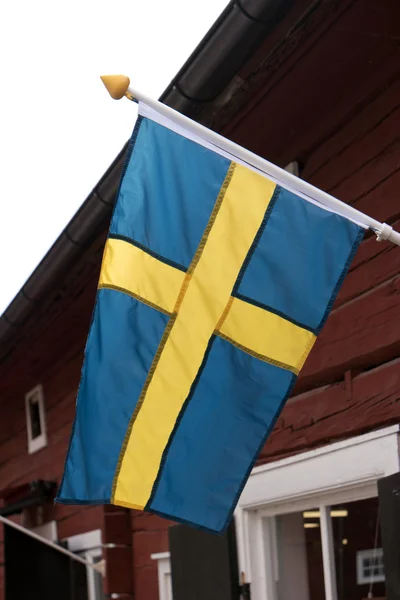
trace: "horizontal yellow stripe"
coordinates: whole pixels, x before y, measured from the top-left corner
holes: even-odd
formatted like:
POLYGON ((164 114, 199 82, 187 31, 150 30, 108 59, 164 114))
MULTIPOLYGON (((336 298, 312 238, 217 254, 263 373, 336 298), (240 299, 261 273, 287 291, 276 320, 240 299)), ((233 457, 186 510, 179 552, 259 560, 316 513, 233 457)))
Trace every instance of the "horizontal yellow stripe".
POLYGON ((259 308, 247 302, 234 298, 229 311, 220 329, 221 334, 240 347, 259 358, 288 369, 297 374, 301 369, 316 339, 314 334, 269 311, 259 308))
POLYGON ((185 277, 185 273, 158 260, 139 248, 125 241, 109 238, 106 243, 98 287, 108 287, 121 290, 168 313, 172 313, 178 295, 185 277))
POLYGON ((117 478, 113 498, 114 504, 146 506, 159 470, 162 456, 180 412, 203 360, 210 339, 230 300, 231 292, 248 251, 260 226, 276 185, 244 166, 236 165, 232 174, 232 166, 220 194, 206 231, 190 269, 191 277, 185 281, 185 293, 178 304, 179 308, 176 320, 161 353, 142 405, 131 428, 117 478))

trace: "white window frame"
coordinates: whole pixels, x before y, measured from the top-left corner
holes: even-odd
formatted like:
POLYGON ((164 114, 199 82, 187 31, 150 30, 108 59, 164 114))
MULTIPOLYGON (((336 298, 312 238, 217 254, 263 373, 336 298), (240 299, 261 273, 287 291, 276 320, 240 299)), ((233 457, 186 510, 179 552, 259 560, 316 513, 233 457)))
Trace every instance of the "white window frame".
POLYGON ((171 572, 170 557, 170 552, 151 554, 151 559, 157 561, 158 576, 159 596, 159 600, 167 600, 172 597, 172 587, 168 588, 171 584, 170 583, 171 572))
POLYGON ((278 579, 276 523, 276 517, 285 513, 300 512, 318 507, 320 511, 321 535, 326 600, 337 600, 335 569, 330 512, 330 506, 378 496, 377 480, 400 471, 399 446, 399 424, 360 436, 254 468, 241 496, 235 514, 238 548, 239 567, 246 581, 252 584, 252 600, 277 600, 277 592, 275 583, 278 579))
POLYGON ((26 417, 28 441, 28 453, 30 454, 34 453, 47 446, 47 436, 45 412, 44 397, 42 386, 39 384, 25 395, 25 401, 26 417), (39 414, 41 431, 41 435, 35 438, 32 435, 32 427, 30 407, 30 398, 38 396, 39 414))
MULTIPOLYGON (((101 530, 99 529, 82 534, 80 534, 66 538, 69 550, 80 555, 90 563, 94 563, 96 558, 102 556, 102 541, 101 530)), ((99 600, 96 598, 95 575, 94 569, 88 566, 86 567, 88 600, 99 600)))
POLYGON ((383 548, 377 548, 373 549, 364 550, 357 552, 356 558, 357 580, 357 585, 368 585, 372 583, 379 583, 385 581, 385 574, 368 576, 364 576, 364 567, 363 560, 366 558, 371 558, 373 559, 378 557, 383 559, 383 548))

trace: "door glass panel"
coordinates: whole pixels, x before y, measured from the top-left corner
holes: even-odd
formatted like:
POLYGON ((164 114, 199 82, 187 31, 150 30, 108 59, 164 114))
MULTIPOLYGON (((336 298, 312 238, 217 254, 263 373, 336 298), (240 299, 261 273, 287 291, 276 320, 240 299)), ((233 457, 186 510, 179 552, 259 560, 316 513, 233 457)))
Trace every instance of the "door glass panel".
POLYGON ((325 600, 325 592, 322 549, 320 519, 320 513, 318 508, 303 511, 302 515, 305 534, 307 559, 307 567, 309 591, 309 600, 325 600))
POLYGON ((278 600, 287 600, 291 598, 298 600, 325 600, 321 537, 319 513, 318 508, 308 511, 278 515, 276 519, 277 565, 277 582, 276 587, 278 600))
POLYGON ((363 600, 369 597, 376 598, 385 598, 385 579, 383 565, 383 556, 379 522, 378 498, 372 498, 334 506, 331 511, 334 539, 338 600, 363 600))

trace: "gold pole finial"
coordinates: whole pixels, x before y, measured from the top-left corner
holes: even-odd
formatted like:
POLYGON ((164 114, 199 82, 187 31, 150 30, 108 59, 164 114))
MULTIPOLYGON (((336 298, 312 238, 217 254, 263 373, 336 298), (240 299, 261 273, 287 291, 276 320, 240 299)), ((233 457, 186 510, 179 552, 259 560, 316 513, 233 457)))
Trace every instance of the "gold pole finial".
POLYGON ((112 98, 117 100, 120 99, 126 95, 130 84, 130 80, 127 76, 121 75, 106 75, 100 77, 107 90, 112 98))

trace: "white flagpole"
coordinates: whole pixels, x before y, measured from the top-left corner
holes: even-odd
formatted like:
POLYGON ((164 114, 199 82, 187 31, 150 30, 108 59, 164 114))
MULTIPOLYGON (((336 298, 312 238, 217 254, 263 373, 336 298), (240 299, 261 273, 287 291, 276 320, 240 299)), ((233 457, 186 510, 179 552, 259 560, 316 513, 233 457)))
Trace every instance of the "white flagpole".
POLYGON ((361 224, 370 229, 376 234, 378 241, 388 240, 400 247, 400 233, 396 231, 389 225, 378 221, 370 217, 301 179, 264 159, 237 144, 158 101, 149 98, 140 92, 130 87, 130 81, 128 77, 120 75, 100 77, 113 99, 119 99, 125 96, 132 100, 141 102, 207 142, 252 166, 295 191, 316 201, 335 212, 361 224))
POLYGON ((17 524, 10 520, 0 515, 0 521, 6 525, 11 527, 32 538, 50 547, 59 552, 64 554, 73 560, 81 563, 87 567, 89 567, 98 572, 101 572, 99 563, 91 563, 84 559, 78 555, 59 545, 49 540, 22 526, 17 524))

